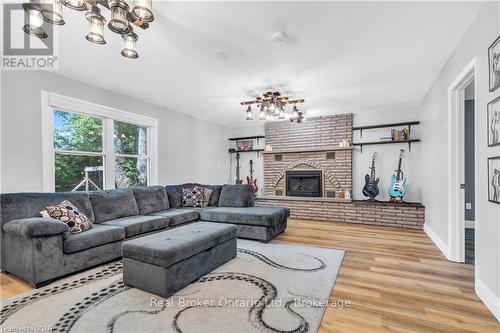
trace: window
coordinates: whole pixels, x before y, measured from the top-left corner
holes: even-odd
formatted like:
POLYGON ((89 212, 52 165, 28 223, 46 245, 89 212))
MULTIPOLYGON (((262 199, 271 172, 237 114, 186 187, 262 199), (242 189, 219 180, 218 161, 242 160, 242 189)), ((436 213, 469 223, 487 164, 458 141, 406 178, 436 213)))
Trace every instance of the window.
POLYGON ((54 152, 55 191, 83 191, 103 189, 104 185, 103 177, 104 165, 103 140, 103 130, 102 119, 98 118, 71 113, 55 109, 53 112, 53 134, 54 152))
POLYGON ((119 188, 134 186, 146 186, 148 183, 148 172, 149 158, 147 152, 147 127, 116 121, 114 121, 114 151, 116 155, 115 162, 115 184, 119 188))
POLYGON ((144 186, 157 183, 156 158, 155 154, 157 121, 153 119, 50 93, 42 93, 42 128, 44 147, 43 155, 44 191, 87 191, 101 189, 123 188, 134 186, 144 186))

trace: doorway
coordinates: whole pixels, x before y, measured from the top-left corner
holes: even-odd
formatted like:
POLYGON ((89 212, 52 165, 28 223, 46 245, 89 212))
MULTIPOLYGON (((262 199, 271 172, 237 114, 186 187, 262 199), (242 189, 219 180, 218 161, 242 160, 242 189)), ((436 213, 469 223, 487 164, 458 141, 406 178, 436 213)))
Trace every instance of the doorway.
MULTIPOLYGON (((475 94, 476 58, 474 58, 463 70, 448 88, 449 103, 448 112, 449 125, 448 132, 449 157, 448 162, 448 227, 449 235, 448 240, 449 248, 448 259, 457 262, 465 262, 466 242, 466 225, 471 226, 470 222, 466 222, 466 217, 471 218, 472 207, 475 203, 475 185, 470 175, 475 163, 475 152, 471 150, 469 145, 471 141, 475 141, 477 119, 475 94), (468 97, 472 102, 466 103, 466 92, 473 95, 468 97), (471 130, 469 117, 473 117, 474 123, 471 130), (466 107, 473 111, 466 112, 466 107)), ((470 245, 470 240, 475 238, 468 229, 468 244, 470 245)), ((475 208, 474 210, 473 218, 477 223, 475 208)))
POLYGON ((465 263, 474 264, 475 260, 475 110, 475 83, 474 81, 465 87, 464 116, 463 120, 464 128, 464 162, 463 166, 464 170, 464 215, 465 219, 464 223, 465 231, 464 229, 465 263))

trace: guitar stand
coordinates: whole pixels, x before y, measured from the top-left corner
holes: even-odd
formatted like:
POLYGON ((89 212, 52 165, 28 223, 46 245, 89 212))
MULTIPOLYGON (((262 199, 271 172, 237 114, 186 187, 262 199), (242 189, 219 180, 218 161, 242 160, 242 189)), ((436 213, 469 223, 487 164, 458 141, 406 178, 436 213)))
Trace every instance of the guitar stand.
POLYGON ((395 197, 391 197, 389 201, 389 203, 393 203, 397 204, 404 203, 408 203, 406 202, 401 198, 399 199, 395 197))

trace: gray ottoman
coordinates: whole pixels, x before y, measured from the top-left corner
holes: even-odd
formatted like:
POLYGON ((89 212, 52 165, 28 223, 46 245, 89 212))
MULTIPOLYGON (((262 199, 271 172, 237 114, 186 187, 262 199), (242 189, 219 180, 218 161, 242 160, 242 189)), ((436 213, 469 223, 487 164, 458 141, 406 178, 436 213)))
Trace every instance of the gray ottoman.
POLYGON ((287 219, 290 215, 290 209, 281 207, 271 207, 255 206, 253 207, 220 207, 200 212, 201 220, 206 221, 231 224, 236 225, 238 238, 244 238, 256 240, 263 242, 268 242, 287 229, 287 219))
POLYGON ((122 244, 123 268, 123 279, 125 284, 165 297, 171 296, 177 291, 235 257, 237 248, 236 239, 236 227, 231 225, 205 222, 199 222, 193 224, 182 226, 147 236, 127 241, 122 244))

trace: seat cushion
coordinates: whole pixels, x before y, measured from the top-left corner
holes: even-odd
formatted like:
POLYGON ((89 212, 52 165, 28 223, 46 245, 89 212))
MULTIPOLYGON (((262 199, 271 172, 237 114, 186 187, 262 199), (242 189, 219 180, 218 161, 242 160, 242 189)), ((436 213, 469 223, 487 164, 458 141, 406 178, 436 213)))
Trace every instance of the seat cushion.
POLYGON ((122 253, 123 257, 164 267, 168 267, 176 263, 236 237, 236 226, 205 222, 200 222, 171 229, 161 232, 127 241, 122 244, 122 253))
POLYGON ((170 208, 167 194, 163 186, 149 186, 145 187, 140 187, 132 188, 137 203, 139 214, 144 215, 151 213, 165 210, 170 208))
POLYGON ((200 213, 200 217, 204 221, 220 222, 236 224, 260 226, 270 227, 280 223, 284 223, 288 215, 288 209, 279 207, 266 207, 257 206, 253 207, 221 207, 204 211, 200 213))
POLYGON ((90 193, 90 201, 91 201, 95 218, 95 223, 99 223, 124 217, 138 215, 138 208, 132 189, 116 189, 114 190, 110 190, 94 191, 90 193))
POLYGON ((146 216, 141 215, 137 216, 126 217, 104 222, 102 225, 112 226, 116 226, 125 229, 126 236, 127 238, 144 233, 161 229, 163 229, 169 226, 169 218, 161 216, 146 216))
POLYGON ((148 214, 148 216, 155 216, 168 217, 170 220, 169 226, 171 227, 190 222, 195 221, 199 219, 199 213, 191 207, 189 209, 175 208, 159 212, 148 214))
POLYGON ((72 253, 80 251, 121 240, 125 238, 125 230, 121 227, 98 225, 94 225, 94 227, 78 234, 70 235, 66 236, 63 242, 63 249, 64 253, 72 253))
POLYGON ((245 185, 223 185, 219 199, 218 207, 250 207, 254 206, 255 202, 255 195, 254 188, 250 185, 245 185))

